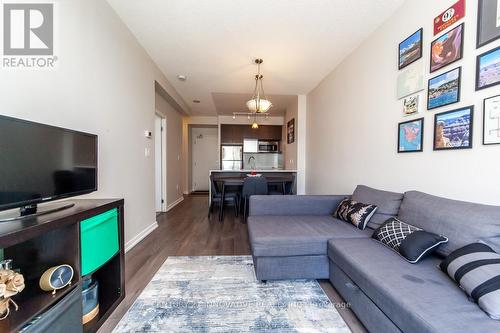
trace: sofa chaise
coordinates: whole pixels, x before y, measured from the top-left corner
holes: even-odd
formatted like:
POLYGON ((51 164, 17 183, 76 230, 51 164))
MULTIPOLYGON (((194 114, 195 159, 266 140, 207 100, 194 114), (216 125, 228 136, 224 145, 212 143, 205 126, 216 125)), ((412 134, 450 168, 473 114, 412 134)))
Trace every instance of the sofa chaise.
POLYGON ((442 198, 415 191, 397 193, 378 190, 359 185, 352 195, 314 196, 251 196, 248 228, 257 280, 304 279, 328 279, 346 301, 350 303, 352 310, 370 332, 500 332, 500 321, 493 320, 474 303, 438 266, 445 256, 462 246, 479 241, 487 244, 498 253, 500 249, 500 207, 463 202, 442 198), (444 235, 449 239, 448 243, 442 244, 434 254, 414 264, 405 261, 399 254, 372 238, 373 231, 391 216, 430 232, 444 235), (363 203, 377 205, 378 209, 370 220, 366 229, 361 230, 346 222, 333 218, 333 211, 346 196, 363 203))

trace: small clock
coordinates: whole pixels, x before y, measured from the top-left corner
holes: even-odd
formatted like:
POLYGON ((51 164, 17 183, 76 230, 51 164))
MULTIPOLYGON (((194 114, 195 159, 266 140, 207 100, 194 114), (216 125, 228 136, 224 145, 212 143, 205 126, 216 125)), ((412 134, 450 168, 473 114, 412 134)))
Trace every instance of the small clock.
POLYGON ((73 277, 74 272, 72 267, 66 264, 61 265, 50 268, 44 272, 40 279, 39 284, 41 289, 45 291, 52 291, 52 294, 56 294, 56 290, 63 288, 68 285, 70 285, 73 277))

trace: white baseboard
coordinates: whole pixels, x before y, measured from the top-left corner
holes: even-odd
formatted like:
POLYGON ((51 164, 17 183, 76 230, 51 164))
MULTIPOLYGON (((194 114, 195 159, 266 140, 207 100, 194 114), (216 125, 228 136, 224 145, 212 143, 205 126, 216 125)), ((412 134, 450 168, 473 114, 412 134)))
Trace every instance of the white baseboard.
POLYGON ((155 220, 155 222, 151 224, 125 244, 125 252, 127 252, 130 250, 142 240, 146 237, 158 227, 158 223, 155 220))
POLYGON ((172 209, 179 204, 184 200, 184 197, 182 196, 175 201, 167 206, 167 208, 166 212, 170 211, 172 209))

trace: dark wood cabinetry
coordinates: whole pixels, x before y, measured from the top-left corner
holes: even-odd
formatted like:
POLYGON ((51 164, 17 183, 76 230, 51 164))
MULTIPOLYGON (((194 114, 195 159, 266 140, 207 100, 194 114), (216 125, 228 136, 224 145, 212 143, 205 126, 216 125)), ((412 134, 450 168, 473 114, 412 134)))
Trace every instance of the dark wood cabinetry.
POLYGON ((282 126, 276 125, 260 125, 258 129, 252 129, 250 125, 221 125, 221 144, 243 144, 243 139, 250 139, 269 140, 278 141, 282 140, 282 126))
MULTIPOLYGON (((81 306, 81 291, 82 279, 81 274, 80 225, 81 221, 114 209, 118 209, 119 251, 112 258, 95 271, 93 275, 99 282, 99 299, 100 311, 97 317, 82 328, 81 318, 76 317, 77 321, 66 320, 65 328, 70 327, 68 332, 96 332, 102 324, 123 299, 125 295, 124 266, 124 248, 123 209, 124 201, 120 199, 92 200, 69 200, 75 203, 73 207, 62 211, 22 220, 0 223, 0 248, 3 249, 4 258, 13 259, 13 269, 19 269, 25 278, 26 289, 12 299, 20 306, 18 311, 12 311, 7 319, 0 321, 0 333, 9 332, 17 332, 34 318, 41 315, 38 323, 42 326, 43 314, 53 308, 60 312, 60 304, 76 291, 81 306), (54 293, 42 291, 38 284, 39 278, 46 269, 62 264, 68 264, 74 269, 73 283, 54 293)), ((43 329, 36 332, 47 332, 43 329)))

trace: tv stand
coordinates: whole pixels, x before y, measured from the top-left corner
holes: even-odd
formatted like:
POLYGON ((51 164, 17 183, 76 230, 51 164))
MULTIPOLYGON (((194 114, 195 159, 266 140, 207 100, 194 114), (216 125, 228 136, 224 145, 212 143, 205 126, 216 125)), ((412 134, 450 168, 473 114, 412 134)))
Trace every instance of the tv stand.
POLYGON ((64 210, 75 206, 75 202, 66 201, 50 204, 39 207, 35 204, 22 207, 18 211, 14 211, 0 212, 0 223, 3 222, 17 221, 19 220, 31 218, 64 210))
MULTIPOLYGON (((74 206, 62 211, 7 223, 0 223, 0 246, 3 250, 3 258, 13 260, 13 268, 18 269, 25 279, 26 288, 12 299, 20 306, 16 312, 12 306, 9 316, 0 322, 0 333, 18 333, 31 324, 27 332, 40 332, 95 333, 125 298, 124 199, 72 199, 74 206), (84 272, 82 258, 82 237, 81 222, 115 210, 117 214, 113 215, 118 227, 115 235, 118 239, 118 252, 108 258, 91 272, 84 272), (54 296, 51 292, 43 291, 39 286, 39 279, 47 269, 62 264, 70 265, 75 271, 70 285, 58 290, 54 296), (95 318, 84 325, 82 323, 82 283, 90 275, 99 282, 99 290, 98 294, 99 312, 95 318)), ((103 245, 97 240, 87 240, 85 244, 93 248, 99 248, 103 245)))

